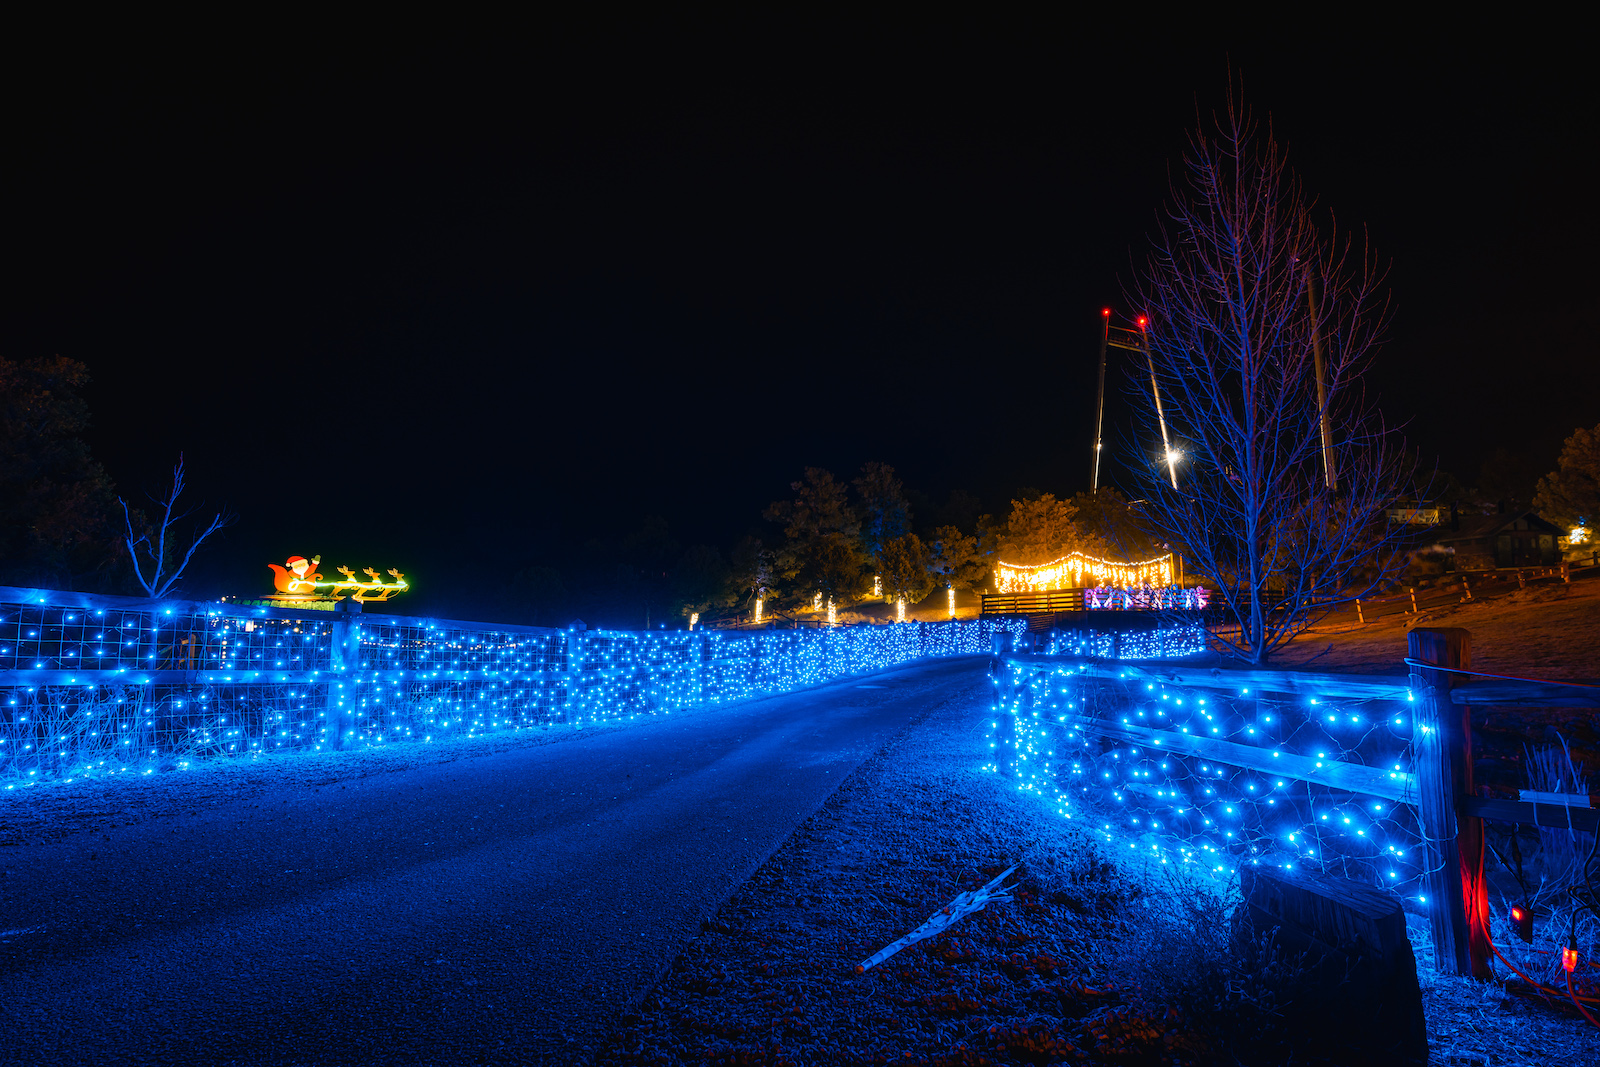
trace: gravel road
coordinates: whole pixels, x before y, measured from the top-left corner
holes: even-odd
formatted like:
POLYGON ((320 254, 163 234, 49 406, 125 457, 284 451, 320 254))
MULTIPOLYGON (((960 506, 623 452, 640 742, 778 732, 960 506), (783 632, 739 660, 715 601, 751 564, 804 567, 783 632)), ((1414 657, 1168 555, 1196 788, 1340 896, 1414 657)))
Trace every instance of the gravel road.
POLYGON ((95 830, 0 850, 0 1063, 271 1064, 561 1062, 578 1059, 621 1008, 637 1001, 712 913, 865 758, 984 672, 986 658, 920 664, 810 690, 495 754, 311 787, 294 784, 163 818, 125 824, 108 814, 95 830))

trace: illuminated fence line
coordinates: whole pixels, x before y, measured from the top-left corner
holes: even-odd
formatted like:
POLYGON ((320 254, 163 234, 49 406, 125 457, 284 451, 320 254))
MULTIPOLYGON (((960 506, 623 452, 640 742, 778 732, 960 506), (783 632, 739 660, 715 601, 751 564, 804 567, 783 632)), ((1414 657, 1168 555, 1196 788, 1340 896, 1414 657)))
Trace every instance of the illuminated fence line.
POLYGON ((1083 590, 1085 610, 1178 610, 1203 611, 1210 600, 1210 590, 1204 587, 1152 586, 1141 586, 1130 588, 1108 587, 1087 588, 1083 590))
POLYGON ((527 728, 617 721, 779 693, 924 657, 988 653, 995 634, 1022 634, 1027 624, 1016 619, 745 633, 568 631, 363 614, 311 613, 309 617, 281 609, 0 588, 0 774, 27 781, 92 773, 138 772, 210 758, 432 740, 527 728))
POLYGON ((989 769, 1010 776, 1019 789, 1042 797, 1065 817, 1089 820, 1108 842, 1165 863, 1175 860, 1219 873, 1242 864, 1308 867, 1390 887, 1427 909, 1439 966, 1484 979, 1492 976, 1482 819, 1599 832, 1600 818, 1588 796, 1522 792, 1517 800, 1479 796, 1473 785, 1470 706, 1503 704, 1600 708, 1600 687, 1481 675, 1465 669, 1471 640, 1467 630, 1417 628, 1408 635, 1407 675, 1386 678, 1245 670, 1191 670, 1175 665, 1138 666, 1058 656, 1007 656, 998 677, 989 769))
POLYGON ((1169 554, 1150 560, 1134 562, 1108 560, 1075 552, 1041 565, 1022 565, 996 562, 994 583, 997 593, 1010 593, 1083 587, 1090 578, 1114 586, 1170 585, 1175 578, 1174 555, 1169 554))
POLYGON ((1045 650, 1049 655, 1067 655, 1119 660, 1176 659, 1206 652, 1208 636, 1204 623, 1179 616, 1160 620, 1156 625, 1139 629, 1092 627, 1050 630, 1045 650))
POLYGON ((1407 681, 1261 671, 1203 671, 1111 665, 1070 657, 1010 657, 1005 662, 991 768, 1016 778, 1019 789, 1039 795, 1065 816, 1091 819, 1106 838, 1137 853, 1224 873, 1240 863, 1309 867, 1383 885, 1420 898, 1429 862, 1417 816, 1411 740, 1413 697, 1407 681))

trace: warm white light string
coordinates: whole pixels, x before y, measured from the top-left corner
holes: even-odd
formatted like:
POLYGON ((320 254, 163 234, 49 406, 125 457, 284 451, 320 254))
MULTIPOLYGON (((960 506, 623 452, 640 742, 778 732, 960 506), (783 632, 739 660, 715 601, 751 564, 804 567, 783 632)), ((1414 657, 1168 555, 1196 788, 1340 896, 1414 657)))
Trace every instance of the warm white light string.
POLYGON ((1000 561, 995 564, 994 581, 996 592, 1003 593, 1036 592, 1058 589, 1084 587, 1087 577, 1110 586, 1172 585, 1174 578, 1174 556, 1170 554, 1142 562, 1113 561, 1090 556, 1080 552, 1073 553, 1041 565, 1018 565, 1000 561))

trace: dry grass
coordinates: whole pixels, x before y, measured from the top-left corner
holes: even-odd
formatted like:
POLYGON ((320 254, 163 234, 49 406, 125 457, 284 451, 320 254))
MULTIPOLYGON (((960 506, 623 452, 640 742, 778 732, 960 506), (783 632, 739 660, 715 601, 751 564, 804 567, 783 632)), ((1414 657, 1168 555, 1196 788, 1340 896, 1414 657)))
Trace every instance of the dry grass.
POLYGON ((1514 578, 1497 581, 1473 580, 1474 597, 1425 607, 1421 615, 1391 614, 1358 627, 1352 614, 1342 613, 1291 644, 1274 656, 1273 668, 1337 672, 1405 674, 1406 634, 1415 626, 1463 627, 1472 633, 1472 668, 1480 671, 1566 681, 1596 681, 1600 675, 1595 656, 1600 648, 1600 571, 1582 571, 1568 584, 1556 578, 1539 579, 1520 589, 1514 578))

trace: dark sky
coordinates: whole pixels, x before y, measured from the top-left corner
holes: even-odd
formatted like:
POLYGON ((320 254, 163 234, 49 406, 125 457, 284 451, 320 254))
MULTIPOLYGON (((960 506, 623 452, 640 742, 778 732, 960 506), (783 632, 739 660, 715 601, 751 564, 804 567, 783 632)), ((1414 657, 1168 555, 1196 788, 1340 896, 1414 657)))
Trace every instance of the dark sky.
POLYGON ((1023 484, 1067 494, 1087 487, 1098 311, 1119 296, 1153 226, 1186 130, 1222 100, 1230 61, 1313 192, 1348 225, 1365 225, 1390 271, 1397 315, 1373 382, 1422 454, 1468 479, 1497 444, 1548 468, 1572 427, 1600 422, 1595 205, 1595 97, 1577 53, 1508 51, 1488 30, 1475 45, 1331 44, 1319 50, 1196 38, 1120 43, 1058 25, 929 31, 753 26, 738 32, 621 25, 518 39, 440 35, 426 44, 287 45, 244 52, 51 46, 8 74, 3 341, 7 357, 63 353, 92 368, 93 447, 125 492, 156 487, 181 449, 197 496, 236 509, 241 520, 198 569, 191 593, 265 590, 265 561, 319 552, 327 563, 401 567, 434 591, 423 607, 466 611, 471 591, 591 534, 661 513, 680 541, 730 545, 809 463, 844 473, 880 458, 933 498, 967 487, 997 510, 1023 484))

